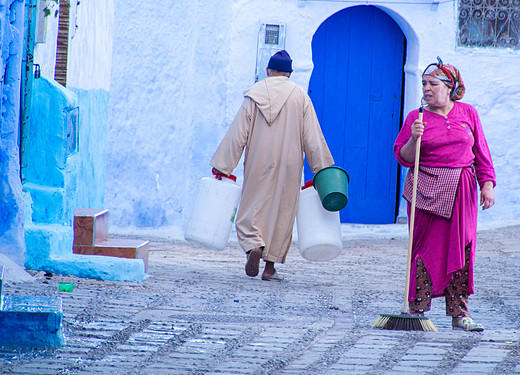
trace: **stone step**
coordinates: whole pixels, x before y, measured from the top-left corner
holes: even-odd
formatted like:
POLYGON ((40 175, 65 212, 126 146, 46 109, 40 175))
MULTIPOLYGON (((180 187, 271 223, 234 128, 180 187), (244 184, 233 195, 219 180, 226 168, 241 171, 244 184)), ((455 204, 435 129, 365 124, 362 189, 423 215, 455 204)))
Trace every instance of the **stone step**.
POLYGON ((112 239, 108 238, 108 230, 109 222, 107 209, 85 209, 76 209, 74 219, 74 234, 73 253, 87 255, 98 255, 143 260, 146 273, 148 263, 149 241, 130 239, 112 239))
POLYGON ((145 267, 145 272, 147 271, 149 247, 149 241, 134 239, 110 238, 103 241, 99 242, 92 246, 74 245, 73 252, 77 254, 110 256, 134 259, 142 259, 145 267))
POLYGON ((109 222, 107 209, 82 209, 75 209, 74 220, 74 245, 79 245, 92 246, 108 239, 108 230, 109 222))
POLYGON ((62 301, 60 297, 44 297, 26 296, 6 295, 1 297, 0 316, 0 346, 8 348, 16 348, 20 349, 29 348, 57 348, 65 344, 62 325, 63 320, 62 301))

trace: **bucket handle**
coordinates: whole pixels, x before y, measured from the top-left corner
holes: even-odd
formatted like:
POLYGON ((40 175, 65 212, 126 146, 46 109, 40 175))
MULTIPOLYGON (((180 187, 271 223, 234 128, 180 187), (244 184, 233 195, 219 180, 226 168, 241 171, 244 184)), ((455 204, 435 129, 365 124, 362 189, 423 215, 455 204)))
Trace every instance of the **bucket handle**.
POLYGON ((308 188, 313 186, 313 181, 311 180, 309 181, 307 181, 301 188, 301 190, 304 190, 308 188))
POLYGON ((233 174, 227 175, 214 168, 212 168, 212 173, 215 177, 216 179, 221 180, 222 180, 223 177, 226 178, 230 179, 235 182, 236 182, 236 176, 232 175, 233 174))

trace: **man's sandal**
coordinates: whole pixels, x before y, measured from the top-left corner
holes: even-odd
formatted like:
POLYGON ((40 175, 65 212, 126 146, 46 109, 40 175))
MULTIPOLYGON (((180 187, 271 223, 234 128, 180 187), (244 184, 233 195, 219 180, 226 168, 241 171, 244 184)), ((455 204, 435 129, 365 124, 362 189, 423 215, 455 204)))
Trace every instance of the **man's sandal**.
POLYGON ((466 331, 479 332, 483 331, 484 330, 484 326, 480 323, 476 323, 471 317, 464 317, 460 319, 459 319, 453 327, 455 329, 462 329, 466 331))
POLYGON ((262 256, 262 249, 260 248, 254 248, 254 249, 250 251, 247 255, 247 261, 245 267, 245 271, 247 276, 253 277, 257 276, 259 272, 259 266, 260 260, 262 256))
POLYGON ((284 279, 283 277, 278 274, 276 270, 275 270, 273 274, 269 276, 263 275, 262 276, 262 280, 269 281, 283 281, 284 279))

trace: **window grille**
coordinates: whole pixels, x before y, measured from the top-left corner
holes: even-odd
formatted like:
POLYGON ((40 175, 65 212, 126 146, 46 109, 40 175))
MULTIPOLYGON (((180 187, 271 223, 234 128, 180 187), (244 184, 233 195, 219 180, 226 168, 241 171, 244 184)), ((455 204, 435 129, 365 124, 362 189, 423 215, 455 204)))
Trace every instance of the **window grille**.
POLYGON ((67 79, 68 49, 69 49, 69 22, 70 4, 70 0, 59 0, 59 23, 58 32, 57 47, 55 69, 55 80, 66 87, 67 79))
POLYGON ((520 0, 459 0, 459 27, 458 44, 462 46, 481 47, 491 47, 520 49, 519 39, 520 35, 520 0))
POLYGON ((265 38, 265 44, 274 45, 280 44, 279 43, 279 42, 280 25, 272 25, 268 24, 266 25, 265 38))
POLYGON ((285 49, 286 23, 270 22, 268 23, 261 23, 260 26, 257 42, 257 53, 255 73, 255 83, 266 77, 266 70, 265 70, 271 56, 278 51, 285 49))

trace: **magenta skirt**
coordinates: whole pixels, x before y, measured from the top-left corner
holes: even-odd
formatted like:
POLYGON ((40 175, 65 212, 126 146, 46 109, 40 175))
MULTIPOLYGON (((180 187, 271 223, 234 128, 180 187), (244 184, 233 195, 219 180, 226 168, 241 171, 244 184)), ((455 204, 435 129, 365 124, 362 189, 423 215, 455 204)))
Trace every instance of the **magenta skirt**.
MULTIPOLYGON (((473 267, 475 255, 475 245, 477 233, 477 222, 478 202, 477 185, 473 169, 468 167, 463 169, 461 175, 457 191, 452 214, 450 220, 416 208, 412 249, 412 262, 410 272, 410 281, 409 300, 413 301, 415 297, 416 281, 416 258, 421 258, 432 280, 433 298, 444 296, 444 291, 451 281, 453 273, 463 268, 465 261, 465 247, 470 245, 470 254, 468 295, 474 294, 473 279, 473 267)), ((408 217, 410 218, 412 204, 408 203, 408 217)))

